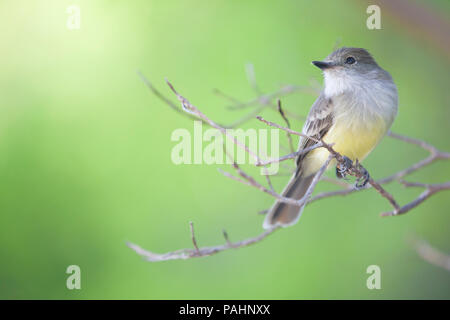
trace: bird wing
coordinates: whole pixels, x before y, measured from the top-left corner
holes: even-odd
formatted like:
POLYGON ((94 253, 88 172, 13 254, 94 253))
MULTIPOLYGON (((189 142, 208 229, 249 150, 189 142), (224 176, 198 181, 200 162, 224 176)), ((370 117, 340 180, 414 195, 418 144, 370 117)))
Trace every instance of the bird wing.
MULTIPOLYGON (((323 91, 312 106, 308 115, 302 131, 302 133, 308 136, 316 139, 320 139, 324 137, 333 124, 333 103, 331 99, 325 97, 323 91)), ((309 147, 317 143, 317 142, 311 139, 304 137, 300 137, 298 149, 300 151, 309 147)), ((300 173, 302 166, 302 161, 308 153, 305 153, 298 156, 296 161, 297 165, 296 176, 300 173)))

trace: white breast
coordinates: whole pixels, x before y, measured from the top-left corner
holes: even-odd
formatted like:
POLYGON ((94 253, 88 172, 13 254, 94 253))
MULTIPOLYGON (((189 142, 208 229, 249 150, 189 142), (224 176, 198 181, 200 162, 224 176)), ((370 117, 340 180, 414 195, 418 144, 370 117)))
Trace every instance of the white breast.
POLYGON ((327 97, 332 99, 334 110, 333 110, 335 119, 346 120, 349 126, 366 125, 368 126, 382 118, 386 123, 389 128, 397 113, 398 100, 397 89, 392 79, 380 79, 366 74, 363 76, 352 74, 333 74, 325 73, 325 87, 324 92, 327 97))

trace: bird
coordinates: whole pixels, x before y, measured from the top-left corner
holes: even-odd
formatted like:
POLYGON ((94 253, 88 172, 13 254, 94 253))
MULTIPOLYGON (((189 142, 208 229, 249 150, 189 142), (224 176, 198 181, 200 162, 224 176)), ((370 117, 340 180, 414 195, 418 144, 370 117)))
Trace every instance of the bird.
MULTIPOLYGON (((332 52, 322 61, 312 61, 312 64, 321 69, 324 79, 324 87, 310 109, 302 130, 305 137, 300 137, 298 149, 300 151, 312 146, 320 140, 333 145, 334 150, 343 155, 350 164, 356 161, 360 162, 367 157, 389 130, 398 112, 398 93, 397 88, 390 73, 380 67, 373 57, 365 48, 341 47, 332 52)), ((304 197, 315 175, 326 162, 330 154, 326 148, 317 148, 305 153, 300 154, 296 159, 296 170, 281 194, 284 197, 300 200, 304 197)), ((295 224, 299 220, 307 200, 301 206, 284 202, 277 200, 269 210, 263 222, 263 229, 271 229, 277 227, 287 227, 295 224)), ((342 179, 345 173, 336 166, 336 176, 342 179)), ((336 165, 335 158, 327 168, 336 165)))

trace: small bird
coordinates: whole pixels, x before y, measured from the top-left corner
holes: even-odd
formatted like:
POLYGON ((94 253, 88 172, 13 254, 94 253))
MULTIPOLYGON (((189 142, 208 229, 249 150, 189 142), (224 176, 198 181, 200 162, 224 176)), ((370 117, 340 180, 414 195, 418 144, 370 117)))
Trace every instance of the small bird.
MULTIPOLYGON (((333 148, 347 159, 350 163, 357 160, 361 161, 373 150, 390 128, 397 114, 398 108, 398 98, 397 89, 390 74, 379 66, 369 52, 362 48, 343 47, 334 51, 323 61, 313 61, 312 63, 323 71, 324 79, 324 89, 312 106, 303 127, 302 133, 316 139, 323 139, 325 143, 333 144, 333 148)), ((297 169, 281 194, 286 197, 298 200, 305 195, 315 175, 325 163, 329 156, 329 151, 324 148, 318 148, 301 155, 296 159, 297 169)), ((269 229, 279 226, 287 227, 296 223, 300 217, 304 207, 285 203, 277 201, 269 211, 263 224, 264 229, 269 229)), ((301 136, 299 143, 299 151, 314 145, 316 141, 301 136)), ((337 178, 343 178, 345 174, 342 169, 336 168, 337 178)), ((334 159, 330 166, 336 164, 334 159)))

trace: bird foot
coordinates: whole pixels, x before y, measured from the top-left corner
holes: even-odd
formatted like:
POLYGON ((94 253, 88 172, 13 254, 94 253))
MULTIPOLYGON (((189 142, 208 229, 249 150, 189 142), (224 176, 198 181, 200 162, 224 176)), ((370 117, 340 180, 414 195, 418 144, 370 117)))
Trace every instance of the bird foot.
POLYGON ((338 164, 336 167, 336 174, 337 178, 342 179, 346 178, 349 169, 352 168, 353 164, 353 161, 349 158, 345 156, 343 156, 343 162, 338 164))
POLYGON ((364 188, 369 181, 370 179, 370 175, 368 171, 362 166, 357 162, 356 161, 357 169, 363 174, 356 180, 355 187, 357 189, 359 189, 364 188))

